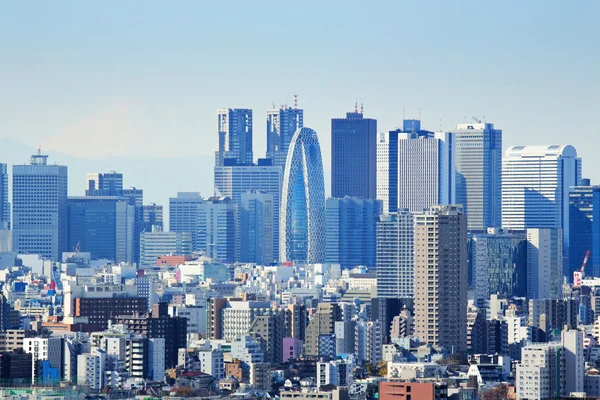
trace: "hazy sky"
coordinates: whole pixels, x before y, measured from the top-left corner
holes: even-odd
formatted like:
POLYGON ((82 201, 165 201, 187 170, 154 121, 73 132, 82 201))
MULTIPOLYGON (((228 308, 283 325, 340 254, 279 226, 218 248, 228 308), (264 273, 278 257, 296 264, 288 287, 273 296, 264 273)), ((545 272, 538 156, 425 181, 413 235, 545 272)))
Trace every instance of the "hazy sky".
MULTIPOLYGON (((600 184, 600 42, 600 1, 413 1, 172 1, 4 1, 0 2, 0 138, 10 138, 77 156, 95 157, 127 155, 138 158, 213 154, 215 145, 216 108, 241 107, 254 109, 254 157, 265 155, 265 111, 273 104, 292 103, 295 92, 305 113, 305 125, 318 131, 324 155, 325 171, 329 171, 330 119, 351 110, 357 98, 363 102, 366 116, 378 119, 379 132, 400 126, 404 110, 407 118, 421 115, 425 129, 453 128, 454 124, 474 116, 488 120, 504 131, 504 145, 573 143, 584 160, 584 174, 600 184)), ((198 175, 213 174, 205 170, 198 175)))

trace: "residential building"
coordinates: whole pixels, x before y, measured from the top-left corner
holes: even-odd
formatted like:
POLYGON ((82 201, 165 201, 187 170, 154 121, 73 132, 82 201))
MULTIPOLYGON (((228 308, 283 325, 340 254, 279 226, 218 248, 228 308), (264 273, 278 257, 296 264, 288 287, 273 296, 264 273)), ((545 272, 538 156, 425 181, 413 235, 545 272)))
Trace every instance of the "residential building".
POLYGON ((192 254, 192 234, 187 232, 171 232, 154 231, 142 233, 140 239, 140 266, 146 267, 156 265, 157 259, 162 256, 169 255, 182 255, 184 256, 192 254))
POLYGON ((303 109, 298 109, 295 104, 294 108, 282 106, 278 109, 272 109, 267 111, 267 146, 266 157, 272 160, 272 165, 284 168, 286 161, 289 147, 294 134, 297 130, 303 127, 303 109))
POLYGON ((342 321, 342 314, 339 305, 335 303, 318 303, 317 310, 307 325, 304 346, 304 356, 319 356, 319 340, 320 336, 335 334, 335 321, 342 321))
POLYGON ((355 325, 355 353, 358 363, 369 363, 375 366, 381 361, 382 357, 383 334, 382 323, 381 321, 357 321, 355 325))
POLYGON ((485 231, 488 227, 501 227, 502 205, 502 131, 494 128, 494 124, 478 121, 474 123, 467 123, 457 124, 455 130, 450 133, 454 137, 455 151, 456 183, 456 204, 462 205, 468 221, 467 225, 468 231, 485 231))
POLYGON ((253 135, 252 110, 248 109, 221 109, 217 111, 217 150, 215 154, 215 166, 232 165, 247 165, 253 163, 253 154, 252 145, 253 135))
POLYGON ((351 268, 358 266, 376 267, 376 233, 377 221, 381 212, 382 204, 379 200, 345 197, 340 199, 336 198, 327 198, 326 203, 326 247, 325 262, 330 263, 340 264, 342 268, 351 268))
POLYGON ((265 315, 271 315, 273 311, 270 306, 270 302, 256 301, 228 301, 225 308, 222 310, 223 338, 227 341, 232 341, 248 334, 253 323, 258 316, 265 315))
POLYGON ((424 213, 415 215, 414 239, 415 283, 414 295, 415 315, 415 335, 425 342, 430 344, 460 351, 466 351, 467 301, 467 219, 461 208, 453 205, 433 206, 424 213))
POLYGON ((272 384, 271 365, 268 363, 259 362, 250 364, 250 369, 249 382, 255 389, 265 391, 272 391, 272 384))
POLYGON ((285 334, 285 312, 282 310, 275 310, 269 315, 260 315, 255 317, 248 332, 261 343, 261 348, 265 356, 265 361, 274 364, 281 364, 283 359, 282 348, 283 350, 283 341, 285 334))
POLYGON ((90 389, 99 391, 104 388, 104 377, 106 366, 106 353, 99 349, 93 349, 91 353, 78 355, 77 360, 77 384, 89 386, 90 389))
POLYGON ((317 362, 317 387, 319 390, 322 386, 333 385, 337 387, 348 387, 354 382, 354 374, 353 370, 354 364, 351 357, 345 360, 341 359, 327 362, 317 362))
POLYGON ((360 111, 348 112, 345 118, 333 118, 331 124, 331 130, 332 150, 331 154, 332 182, 331 193, 333 198, 355 197, 365 199, 376 199, 376 177, 377 167, 376 163, 377 151, 377 120, 363 117, 362 106, 360 111))
POLYGON ((562 231, 559 229, 527 229, 527 297, 530 299, 559 299, 562 295, 563 257, 563 244, 562 231))
POLYGON ((318 263, 325 261, 325 198, 323 168, 319 143, 317 133, 309 128, 303 128, 296 131, 289 148, 283 183, 280 214, 279 257, 280 262, 295 262, 318 263))
POLYGON ((66 251, 67 241, 67 167, 58 165, 48 165, 48 155, 42 155, 38 150, 38 154, 32 156, 29 165, 13 165, 13 247, 15 251, 24 254, 37 254, 55 261, 59 261, 62 251, 66 251))
POLYGON ((379 389, 378 391, 380 400, 395 400, 399 398, 404 398, 408 400, 409 398, 423 400, 440 400, 448 398, 448 388, 447 383, 431 382, 418 382, 394 381, 383 381, 379 382, 379 389))
POLYGON ((384 298, 408 298, 413 296, 414 290, 414 215, 406 210, 398 211, 400 212, 379 215, 376 231, 377 296, 384 298))

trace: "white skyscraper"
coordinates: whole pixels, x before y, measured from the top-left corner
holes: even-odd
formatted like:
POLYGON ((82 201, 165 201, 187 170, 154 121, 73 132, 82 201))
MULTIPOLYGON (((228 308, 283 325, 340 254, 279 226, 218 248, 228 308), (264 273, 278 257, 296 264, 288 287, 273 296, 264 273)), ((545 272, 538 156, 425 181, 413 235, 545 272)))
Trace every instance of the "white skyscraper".
POLYGON ((527 297, 530 299, 558 299, 561 297, 563 269, 562 246, 563 241, 562 237, 562 233, 560 229, 527 229, 527 297))
POLYGON ((407 209, 412 212, 419 212, 432 205, 441 204, 454 204, 455 180, 452 135, 444 132, 437 132, 420 131, 416 132, 402 132, 398 134, 398 209, 407 209))
POLYGON ((398 131, 392 131, 379 134, 377 144, 377 157, 376 188, 376 198, 382 201, 383 205, 382 212, 387 213, 396 212, 398 204, 398 131))
POLYGON ((569 145, 545 145, 543 146, 513 146, 508 148, 504 154, 502 172, 502 224, 505 229, 516 230, 523 230, 531 228, 563 229, 564 252, 568 255, 569 219, 569 187, 579 185, 581 178, 581 159, 577 157, 577 153, 574 147, 569 145))
POLYGON ((61 252, 67 249, 67 166, 47 165, 48 156, 43 155, 39 153, 32 156, 30 165, 13 165, 13 246, 15 251, 25 254, 37 254, 55 260, 59 260, 61 252))

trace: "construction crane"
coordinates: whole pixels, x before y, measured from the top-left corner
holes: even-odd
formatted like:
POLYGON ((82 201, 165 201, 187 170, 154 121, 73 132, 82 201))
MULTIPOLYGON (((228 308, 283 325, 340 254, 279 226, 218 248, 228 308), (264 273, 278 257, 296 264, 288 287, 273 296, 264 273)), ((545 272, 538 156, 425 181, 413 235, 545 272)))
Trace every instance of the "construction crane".
POLYGON ((583 260, 582 265, 580 271, 575 271, 573 275, 573 287, 577 287, 581 286, 582 280, 584 278, 585 268, 589 258, 590 252, 588 249, 583 260))

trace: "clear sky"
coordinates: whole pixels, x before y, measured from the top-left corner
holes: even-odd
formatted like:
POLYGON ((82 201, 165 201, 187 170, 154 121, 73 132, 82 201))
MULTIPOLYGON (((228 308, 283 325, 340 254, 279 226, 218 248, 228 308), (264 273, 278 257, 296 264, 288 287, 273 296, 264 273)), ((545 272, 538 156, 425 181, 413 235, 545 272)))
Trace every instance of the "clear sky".
MULTIPOLYGON (((473 116, 492 122, 504 131, 504 145, 572 143, 583 158, 584 174, 600 184, 600 42, 600 1, 312 1, 8 1, 0 2, 0 139, 10 138, 80 157, 130 156, 134 158, 171 157, 214 154, 216 109, 229 106, 254 109, 254 157, 265 155, 265 111, 274 104, 292 104, 295 92, 305 113, 305 124, 319 132, 326 170, 329 174, 330 119, 353 109, 355 98, 363 102, 366 116, 378 119, 379 132, 401 125, 403 114, 408 118, 422 117, 424 129, 447 129, 473 116)), ((211 178, 212 171, 198 171, 198 179, 211 178)))

